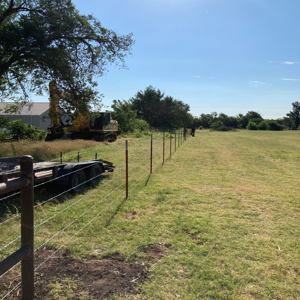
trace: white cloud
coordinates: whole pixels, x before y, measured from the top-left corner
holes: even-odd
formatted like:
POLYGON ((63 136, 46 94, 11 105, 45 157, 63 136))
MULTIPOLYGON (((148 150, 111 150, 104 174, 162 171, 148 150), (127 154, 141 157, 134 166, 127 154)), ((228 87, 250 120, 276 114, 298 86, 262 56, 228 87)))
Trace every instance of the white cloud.
POLYGON ((248 84, 251 86, 257 87, 261 87, 268 88, 272 86, 273 85, 264 82, 256 81, 248 81, 248 84))
POLYGON ((278 63, 288 65, 292 65, 300 63, 299 62, 285 61, 281 62, 283 61, 279 62, 281 61, 268 61, 268 63, 278 63))
POLYGON ((291 65, 297 64, 299 62, 295 62, 285 61, 286 62, 282 62, 282 64, 291 65))
POLYGON ((284 78, 281 80, 290 81, 300 81, 300 79, 284 78))

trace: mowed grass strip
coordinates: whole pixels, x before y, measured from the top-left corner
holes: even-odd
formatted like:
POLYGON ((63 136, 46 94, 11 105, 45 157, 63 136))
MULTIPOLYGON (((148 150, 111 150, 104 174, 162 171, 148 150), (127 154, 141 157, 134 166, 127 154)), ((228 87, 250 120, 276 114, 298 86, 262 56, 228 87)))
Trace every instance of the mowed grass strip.
MULTIPOLYGON (((195 138, 190 137, 162 167, 160 148, 155 155, 153 174, 149 177, 147 172, 148 160, 144 161, 145 168, 137 167, 131 173, 140 171, 130 182, 140 179, 130 190, 128 201, 124 197, 124 187, 108 197, 107 202, 98 205, 66 231, 51 241, 47 247, 53 250, 66 241, 109 203, 119 196, 118 200, 77 235, 65 248, 71 250, 72 256, 78 258, 95 256, 102 257, 108 254, 119 252, 129 259, 135 256, 144 257, 143 249, 150 244, 171 244, 163 258, 150 268, 151 276, 142 286, 140 294, 132 296, 132 299, 300 299, 299 282, 300 223, 299 218, 300 209, 298 177, 300 166, 300 135, 297 131, 271 132, 253 132, 249 131, 229 132, 214 132, 197 130, 195 138)), ((41 244, 77 216, 99 201, 102 197, 122 183, 124 179, 116 179, 114 183, 99 190, 63 215, 44 226, 37 232, 36 245, 41 244)), ((37 220, 43 220, 79 199, 82 195, 77 195, 37 209, 37 220)), ((103 180, 98 187, 117 176, 118 172, 103 180)), ((55 299, 68 299, 59 293, 55 293, 55 299)), ((116 299, 123 299, 121 295, 116 299)))

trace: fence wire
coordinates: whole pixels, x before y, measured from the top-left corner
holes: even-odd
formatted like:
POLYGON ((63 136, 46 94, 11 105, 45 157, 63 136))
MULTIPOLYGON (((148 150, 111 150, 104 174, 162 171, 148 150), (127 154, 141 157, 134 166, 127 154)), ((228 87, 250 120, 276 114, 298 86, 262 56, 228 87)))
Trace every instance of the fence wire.
MULTIPOLYGON (((126 192, 123 192, 95 216, 91 219, 79 230, 74 234, 64 243, 33 270, 36 271, 76 236, 92 222, 105 211, 117 201, 126 192)), ((34 250, 35 252, 43 247, 61 233, 63 232, 78 220, 81 218, 115 192, 123 186, 127 182, 123 182, 111 192, 104 197, 67 225, 34 250)), ((75 205, 80 202, 87 197, 104 186, 109 184, 120 177, 124 174, 120 174, 120 175, 107 182, 75 202, 36 226, 34 228, 38 228, 49 221, 67 210, 75 205)), ((141 161, 133 164, 129 170, 139 167, 141 168, 138 172, 134 173, 128 180, 130 180, 146 168, 150 166, 146 165, 142 165, 143 162, 147 161, 151 158, 149 157, 141 161)), ((156 157, 161 150, 164 154, 171 149, 169 148, 165 147, 168 144, 166 139, 164 150, 162 145, 152 148, 152 158, 156 157)), ((79 186, 79 185, 66 191, 35 206, 35 208, 40 206, 70 191, 79 186)), ((20 282, 13 287, 10 291, 5 294, 1 300, 3 300, 18 288, 22 284, 20 282)), ((144 177, 149 171, 148 168, 136 181, 129 186, 129 189, 144 177)), ((139 154, 127 161, 129 162, 145 154, 145 152, 150 152, 150 150, 148 149, 139 154)), ((1 248, 0 247, 0 251, 17 241, 17 240, 21 238, 20 236, 1 248)), ((63 175, 50 181, 35 186, 35 188, 63 177, 67 175, 63 175)), ((19 216, 19 214, 1 223, 0 224, 1 225, 19 216)), ((21 263, 18 263, 9 270, 4 273, 0 278, 6 274, 21 263)), ((0 199, 1 201, 13 196, 19 194, 19 192, 4 198, 0 199)), ((88 182, 99 176, 95 176, 81 184, 88 182)), ((152 166, 155 167, 162 163, 162 161, 160 161, 152 166)), ((81 155, 87 153, 95 151, 96 150, 92 150, 81 153, 81 155)), ((181 143, 181 138, 179 144, 180 146, 185 140, 183 136, 181 143)), ((118 167, 126 163, 122 163, 115 167, 118 167)), ((77 156, 77 154, 69 156, 68 157, 77 156)), ((179 148, 176 141, 176 148, 179 148)), ((118 156, 124 155, 123 153, 118 156)), ((91 165, 87 166, 91 168, 91 165)), ((148 136, 146 139, 149 140, 148 136)), ((71 173, 67 174, 70 175, 71 173)))

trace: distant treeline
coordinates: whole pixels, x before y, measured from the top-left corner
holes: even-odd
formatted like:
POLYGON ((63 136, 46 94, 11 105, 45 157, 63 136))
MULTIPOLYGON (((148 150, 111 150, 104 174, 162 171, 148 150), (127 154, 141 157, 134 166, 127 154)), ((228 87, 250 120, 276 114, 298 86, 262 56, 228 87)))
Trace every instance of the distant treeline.
POLYGON ((209 114, 202 113, 198 118, 191 114, 189 105, 179 100, 175 99, 171 96, 164 95, 162 91, 151 86, 142 91, 138 92, 128 100, 113 100, 112 110, 112 115, 113 119, 117 120, 119 124, 119 133, 128 132, 132 132, 135 130, 146 130, 150 127, 171 128, 176 128, 189 127, 217 129, 221 127, 246 129, 253 130, 282 130, 286 127, 293 129, 298 129, 300 124, 300 103, 296 102, 292 103, 292 110, 285 117, 277 119, 264 119, 261 114, 255 111, 249 111, 244 115, 241 113, 235 116, 229 116, 224 113, 213 112, 209 114))
POLYGON ((245 115, 241 114, 241 113, 235 116, 229 116, 223 113, 218 114, 216 111, 210 114, 202 114, 198 117, 194 117, 194 126, 198 128, 208 128, 215 129, 219 128, 223 126, 227 127, 254 130, 283 130, 284 128, 295 129, 299 129, 300 121, 300 103, 295 101, 292 105, 292 111, 288 112, 285 117, 276 119, 264 119, 260 113, 253 111, 248 111, 245 115))

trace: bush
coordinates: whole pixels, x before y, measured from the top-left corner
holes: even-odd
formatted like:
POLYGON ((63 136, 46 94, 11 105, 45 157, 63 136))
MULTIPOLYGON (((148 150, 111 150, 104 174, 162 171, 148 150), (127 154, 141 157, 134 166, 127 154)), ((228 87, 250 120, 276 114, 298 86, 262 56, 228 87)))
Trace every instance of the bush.
POLYGON ((203 128, 203 126, 199 126, 199 129, 202 130, 203 128))
POLYGON ((223 122, 219 121, 217 121, 213 123, 209 126, 213 129, 216 129, 220 127, 224 126, 223 122))
POLYGON ((263 122, 259 123, 258 128, 260 130, 268 130, 269 126, 267 122, 268 121, 261 121, 263 122))
POLYGON ((24 123, 23 120, 17 120, 13 121, 9 121, 6 125, 5 123, 6 131, 1 132, 1 139, 2 141, 9 140, 20 140, 24 139, 37 140, 44 140, 46 136, 47 132, 46 130, 41 130, 38 128, 29 124, 24 123))
POLYGON ((247 126, 247 129, 250 130, 258 130, 258 125, 257 124, 253 122, 249 122, 247 126))
POLYGON ((249 122, 252 122, 258 125, 265 120, 262 119, 264 118, 252 118, 254 119, 250 119, 249 122))
POLYGON ((8 117, 4 116, 5 117, 0 117, 0 128, 5 128, 7 124, 11 123, 10 122, 10 119, 8 117))
POLYGON ((133 122, 133 128, 139 130, 144 131, 148 131, 149 129, 149 124, 144 120, 139 119, 135 119, 133 122))
POLYGON ((135 131, 134 137, 135 136, 137 138, 141 138, 142 136, 142 135, 141 131, 135 131))
POLYGON ((280 131, 284 129, 284 126, 283 125, 279 125, 278 123, 274 121, 270 121, 268 124, 269 126, 269 130, 276 131, 280 131))

